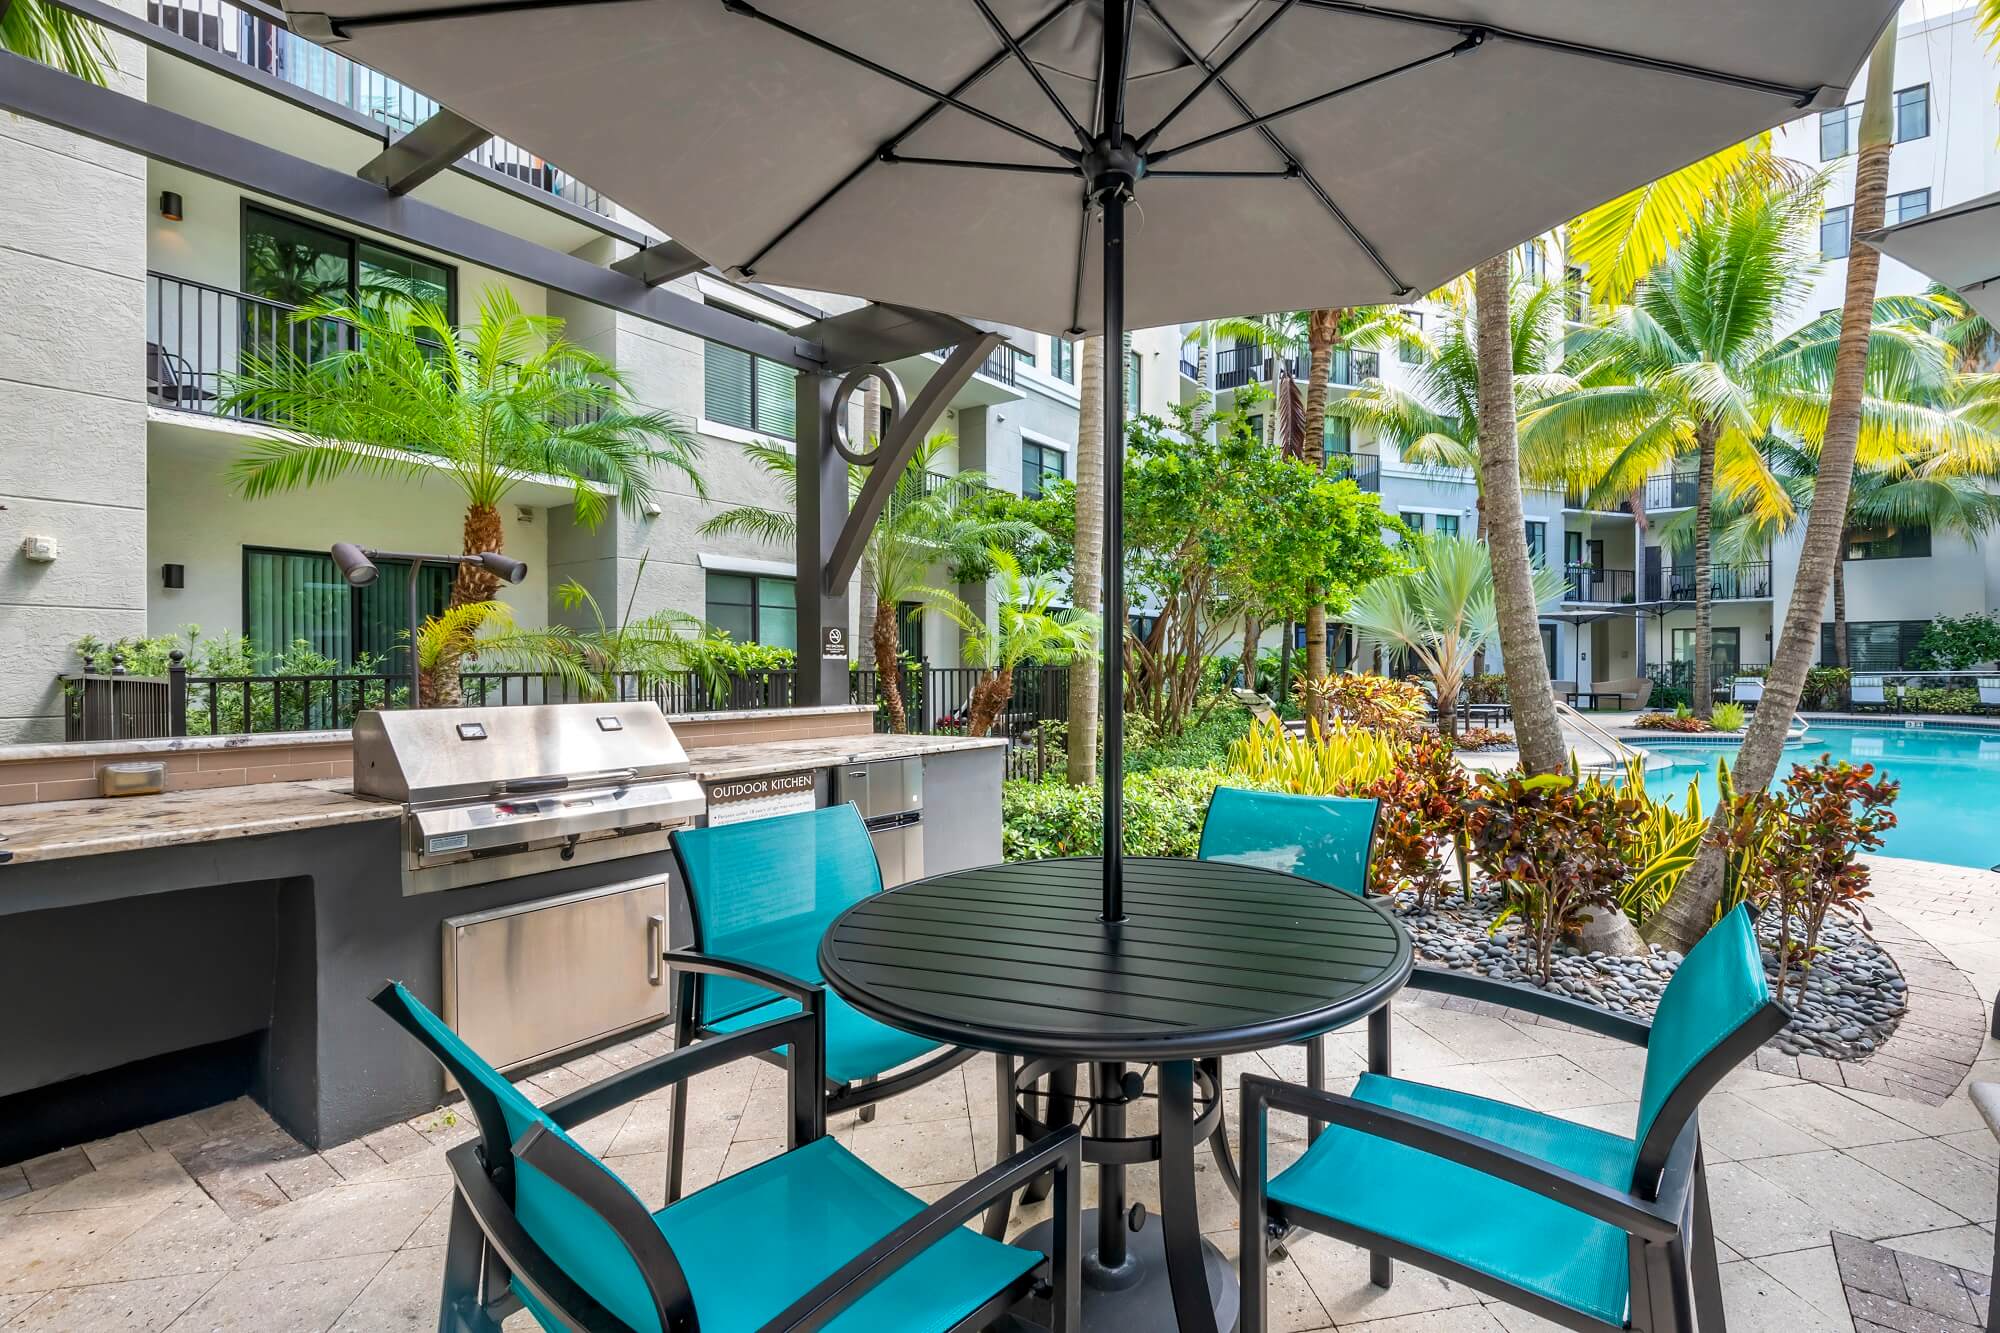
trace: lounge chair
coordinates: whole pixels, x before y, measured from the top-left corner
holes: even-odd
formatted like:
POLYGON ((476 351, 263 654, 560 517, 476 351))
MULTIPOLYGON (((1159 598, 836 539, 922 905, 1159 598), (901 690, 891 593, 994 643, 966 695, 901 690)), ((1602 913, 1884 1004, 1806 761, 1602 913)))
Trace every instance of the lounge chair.
POLYGON ((1271 699, 1260 692, 1240 687, 1232 687, 1232 694, 1251 714, 1256 721, 1265 722, 1277 721, 1286 732, 1296 735, 1304 735, 1309 727, 1305 719, 1283 719, 1276 711, 1271 699))
MULTIPOLYGON (((675 831, 670 840, 686 893, 694 944, 688 956, 705 958, 706 966, 675 973, 674 1026, 676 1048, 767 1023, 798 1008, 788 989, 768 985, 767 976, 782 976, 792 989, 820 985, 819 942, 836 915, 884 886, 866 827, 851 803, 730 825, 675 831)), ((947 1046, 886 1026, 860 1013, 834 993, 824 999, 829 1112, 857 1109, 870 1120, 875 1102, 915 1089, 971 1058, 973 1051, 947 1046)), ((686 1103, 676 1098, 670 1123, 666 1200, 680 1198, 685 1148, 686 1103)), ((774 1050, 765 1058, 782 1064, 774 1050)))
POLYGON ((1979 702, 1982 709, 2000 709, 2000 677, 1982 676, 1976 679, 1979 702))
MULTIPOLYGON (((792 1008, 754 1026, 649 1060, 538 1108, 397 982, 383 986, 373 1002, 429 1050, 463 1090, 479 1134, 446 1154, 455 1186, 437 1326, 445 1333, 492 1329, 524 1306, 543 1329, 819 1329, 963 1333, 984 1328, 1049 1276, 1056 1331, 1080 1330, 1081 1139, 1073 1129, 1047 1137, 926 1206, 825 1135, 824 991, 769 973, 765 984, 790 995, 792 1008), (673 1087, 676 1105, 688 1078, 775 1046, 789 1050, 787 1150, 656 1211, 570 1135, 583 1122, 649 1094, 673 1087), (1055 1176, 1054 1257, 980 1236, 963 1225, 993 1200, 1046 1174, 1055 1176)), ((708 969, 710 960, 669 956, 676 970, 708 969)))
POLYGON ((1858 711, 1869 709, 1885 709, 1887 705, 1884 686, 1884 677, 1878 674, 1852 675, 1849 686, 1849 697, 1851 706, 1858 711))
POLYGON ((1594 702, 1599 704, 1608 699, 1616 700, 1616 707, 1643 712, 1649 701, 1654 682, 1648 677, 1634 677, 1595 682, 1589 687, 1594 702))
POLYGON ((1731 698, 1733 702, 1743 705, 1747 710, 1753 711, 1762 700, 1765 687, 1764 679, 1760 677, 1736 676, 1731 684, 1731 698))
MULTIPOLYGON (((1788 1012, 1771 999, 1748 907, 1721 920, 1687 956, 1664 991, 1652 1025, 1534 988, 1463 973, 1418 970, 1411 985, 1535 1013, 1644 1048, 1636 1137, 1630 1139, 1561 1118, 1464 1093, 1372 1073, 1362 1075, 1351 1097, 1313 1091, 1252 1074, 1241 1080, 1243 1164, 1240 1235, 1259 1237, 1298 1225, 1386 1255, 1372 1273, 1376 1286, 1389 1287, 1395 1257, 1568 1328, 1715 1333, 1726 1326, 1696 1109, 1719 1080, 1784 1026, 1788 1012), (1325 1118, 1330 1127, 1294 1164, 1267 1180, 1269 1111, 1325 1118)), ((1268 1333, 1265 1245, 1241 1245, 1242 1307, 1238 1333, 1268 1333)))

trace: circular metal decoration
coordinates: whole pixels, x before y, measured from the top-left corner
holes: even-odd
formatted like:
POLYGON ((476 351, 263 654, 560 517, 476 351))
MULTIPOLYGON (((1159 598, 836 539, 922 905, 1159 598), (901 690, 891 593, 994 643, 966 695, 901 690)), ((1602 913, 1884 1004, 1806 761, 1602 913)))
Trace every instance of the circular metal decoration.
POLYGON ((880 451, 879 439, 875 448, 859 452, 853 447, 848 426, 848 407, 853 396, 870 378, 880 380, 889 403, 891 422, 903 416, 906 409, 905 392, 897 377, 881 364, 868 364, 853 369, 842 378, 834 394, 832 417, 832 436, 835 449, 851 463, 864 466, 872 465, 880 451))

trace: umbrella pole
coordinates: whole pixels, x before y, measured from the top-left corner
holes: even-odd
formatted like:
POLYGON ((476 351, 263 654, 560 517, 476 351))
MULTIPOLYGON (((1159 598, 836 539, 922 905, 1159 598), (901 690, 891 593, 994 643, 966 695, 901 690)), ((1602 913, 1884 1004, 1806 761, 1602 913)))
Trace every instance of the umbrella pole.
POLYGON ((1124 921, 1122 842, 1123 818, 1123 719, 1125 604, 1122 527, 1125 395, 1124 310, 1124 198, 1118 189, 1101 193, 1104 315, 1103 470, 1105 496, 1103 693, 1105 698, 1103 807, 1102 916, 1106 922, 1124 921))

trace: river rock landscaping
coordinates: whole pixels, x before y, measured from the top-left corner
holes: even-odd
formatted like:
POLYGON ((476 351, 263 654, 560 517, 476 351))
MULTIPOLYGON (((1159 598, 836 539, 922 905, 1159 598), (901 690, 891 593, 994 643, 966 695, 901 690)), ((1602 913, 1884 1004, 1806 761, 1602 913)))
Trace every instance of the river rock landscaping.
MULTIPOLYGON (((1830 918, 1821 934, 1822 955, 1810 972, 1793 972, 1785 997, 1794 1019, 1770 1044, 1789 1054, 1815 1054, 1837 1059, 1862 1059, 1888 1039, 1907 1009, 1907 985, 1889 954, 1859 925, 1848 919, 1830 918)), ((1479 889, 1467 901, 1451 893, 1429 912, 1417 912, 1413 894, 1396 895, 1420 964, 1480 973, 1503 981, 1539 986, 1533 945, 1511 924, 1488 933, 1504 902, 1497 891, 1479 889)), ((1646 954, 1623 956, 1558 948, 1548 989, 1578 1000, 1649 1020, 1682 955, 1650 946, 1646 954)), ((1775 923, 1760 922, 1766 968, 1775 983, 1775 923)))

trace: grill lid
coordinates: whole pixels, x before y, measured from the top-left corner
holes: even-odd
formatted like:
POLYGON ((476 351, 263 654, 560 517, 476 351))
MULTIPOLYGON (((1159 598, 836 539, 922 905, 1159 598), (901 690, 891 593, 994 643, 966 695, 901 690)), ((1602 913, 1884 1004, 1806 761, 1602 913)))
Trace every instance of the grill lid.
POLYGON ((620 780, 627 782, 684 775, 690 767, 684 750, 657 705, 644 701, 360 712, 353 723, 354 789, 360 795, 418 805, 507 794, 531 795, 620 780))

